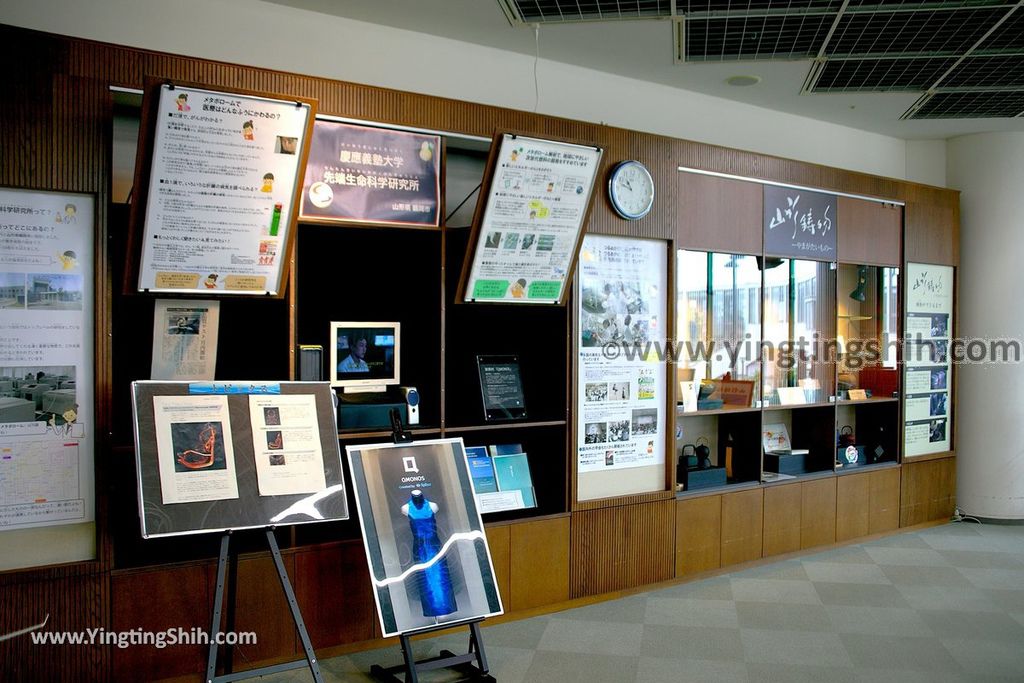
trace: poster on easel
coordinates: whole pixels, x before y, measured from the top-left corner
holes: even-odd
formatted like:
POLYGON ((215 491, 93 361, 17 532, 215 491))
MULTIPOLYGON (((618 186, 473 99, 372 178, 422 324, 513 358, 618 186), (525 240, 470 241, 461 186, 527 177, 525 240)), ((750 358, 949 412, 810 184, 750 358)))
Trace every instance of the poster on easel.
POLYGON ((474 219, 457 301, 526 304, 560 304, 564 302, 591 205, 603 151, 602 147, 503 133, 495 136, 474 219))
POLYGON ((373 591, 383 636, 387 637, 424 629, 458 624, 503 613, 484 528, 477 506, 462 438, 429 440, 402 444, 387 443, 346 446, 373 591))
POLYGON ((131 383, 140 523, 143 538, 224 532, 349 519, 349 513, 332 390, 328 382, 208 382, 138 381, 131 383))
POLYGON ((914 263, 908 263, 906 282, 906 309, 904 325, 905 342, 903 349, 904 372, 903 455, 909 457, 951 451, 952 397, 952 371, 950 350, 953 328, 954 269, 950 266, 914 263))
MULTIPOLYGON (((0 188, 0 347, 0 532, 84 524, 95 520, 94 450, 94 228, 95 204, 92 195, 0 188)), ((0 565, 2 569, 20 567, 12 538, 11 553, 0 565)), ((92 559, 81 555, 65 556, 58 550, 53 562, 92 559)), ((95 537, 91 528, 83 533, 95 537)))
POLYGON ((141 240, 136 290, 146 292, 216 295, 225 294, 282 296, 292 240, 315 102, 297 98, 286 99, 241 92, 217 91, 165 82, 150 92, 146 107, 153 123, 142 132, 135 190, 141 194, 138 208, 133 207, 133 225, 141 240))

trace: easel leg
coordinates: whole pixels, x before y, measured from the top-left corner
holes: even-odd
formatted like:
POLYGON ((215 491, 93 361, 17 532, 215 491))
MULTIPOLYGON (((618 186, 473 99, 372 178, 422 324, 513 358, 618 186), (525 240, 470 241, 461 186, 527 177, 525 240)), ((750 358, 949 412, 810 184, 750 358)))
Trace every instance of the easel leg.
POLYGON ((217 576, 214 605, 211 628, 208 633, 211 640, 209 647, 206 674, 206 679, 208 683, 213 681, 216 675, 216 664, 218 648, 216 636, 220 629, 230 540, 230 533, 226 533, 222 536, 218 561, 217 576))
POLYGON ((478 622, 472 622, 470 625, 470 632, 471 630, 469 652, 476 655, 478 667, 481 673, 487 674, 489 669, 478 622))
POLYGON ((405 680, 406 683, 418 683, 418 678, 415 659, 413 653, 412 644, 410 638, 405 635, 401 635, 400 640, 405 666, 406 673, 405 680))
POLYGON ((303 646, 307 661, 315 683, 322 683, 323 679, 315 652, 312 647, 311 642, 298 606, 296 598, 282 560, 281 554, 272 529, 266 529, 266 535, 273 559, 297 629, 303 646))

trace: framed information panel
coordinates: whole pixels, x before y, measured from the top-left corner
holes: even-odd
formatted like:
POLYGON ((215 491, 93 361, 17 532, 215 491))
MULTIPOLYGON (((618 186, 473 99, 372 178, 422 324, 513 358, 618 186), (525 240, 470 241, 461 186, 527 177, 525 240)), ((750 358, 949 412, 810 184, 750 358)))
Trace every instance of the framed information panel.
POLYGON ((382 631, 385 637, 502 614, 502 608, 482 521, 477 507, 462 438, 430 440, 404 444, 374 444, 346 446, 371 578, 382 631))
POLYGON ((224 531, 345 519, 349 518, 332 391, 328 382, 228 383, 139 381, 132 384, 140 517, 143 538, 224 531))
POLYGON ((603 152, 600 147, 523 136, 510 133, 498 133, 493 140, 464 265, 457 299, 466 302, 488 302, 530 304, 564 304, 592 201, 594 185, 603 152))
POLYGON ((950 266, 914 263, 907 263, 903 358, 904 364, 904 408, 903 455, 908 458, 927 454, 948 452, 951 448, 952 402, 952 369, 950 355, 950 343, 953 338, 953 311, 954 269, 950 266))
POLYGON ((304 222, 349 222, 391 225, 434 227, 439 225, 441 158, 440 136, 318 119, 314 125, 304 180, 300 216, 304 222))
POLYGON ((312 100, 270 97, 252 93, 219 91, 165 83, 149 89, 144 107, 144 120, 148 122, 140 138, 135 188, 139 200, 132 210, 133 236, 141 232, 141 245, 132 245, 130 254, 140 253, 136 286, 139 291, 187 294, 283 295, 298 203, 315 105, 312 100))
POLYGON ((663 241, 587 234, 583 242, 577 279, 576 404, 577 501, 662 490, 665 485, 666 426, 669 400, 666 359, 662 355, 666 347, 668 288, 668 244, 663 241))
POLYGON ((95 559, 94 406, 95 199, 92 195, 0 187, 0 326, 3 330, 0 346, 0 535, 6 551, 0 561, 0 570, 36 565, 95 559))

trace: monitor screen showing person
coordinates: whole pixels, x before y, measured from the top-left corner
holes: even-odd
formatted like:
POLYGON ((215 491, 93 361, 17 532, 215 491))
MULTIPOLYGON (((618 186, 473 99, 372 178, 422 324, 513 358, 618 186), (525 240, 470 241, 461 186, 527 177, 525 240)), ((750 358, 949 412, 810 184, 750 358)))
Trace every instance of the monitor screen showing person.
POLYGON ((361 384, 394 384, 398 382, 398 370, 399 327, 397 323, 332 323, 332 384, 336 386, 351 386, 361 384))

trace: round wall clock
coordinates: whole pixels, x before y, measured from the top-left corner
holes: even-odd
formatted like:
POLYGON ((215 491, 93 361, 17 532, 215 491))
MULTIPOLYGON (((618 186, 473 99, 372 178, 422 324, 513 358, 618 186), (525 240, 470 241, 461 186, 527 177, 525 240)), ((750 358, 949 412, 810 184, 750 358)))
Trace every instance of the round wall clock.
POLYGON ((653 178, 648 170, 641 162, 633 160, 620 162, 612 171, 609 180, 608 191, 610 200, 615 211, 624 218, 630 220, 635 220, 643 217, 651 210, 655 194, 653 178))

